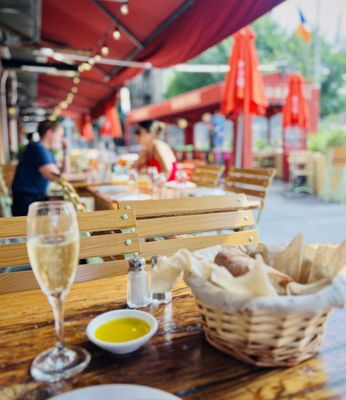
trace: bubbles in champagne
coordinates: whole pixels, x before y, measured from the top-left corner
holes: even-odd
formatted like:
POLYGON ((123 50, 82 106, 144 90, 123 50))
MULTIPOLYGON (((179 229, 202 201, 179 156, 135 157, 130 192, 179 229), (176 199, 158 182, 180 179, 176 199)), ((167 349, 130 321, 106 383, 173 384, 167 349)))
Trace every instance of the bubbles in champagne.
POLYGON ((79 256, 79 239, 72 240, 63 235, 39 235, 29 240, 27 244, 29 256, 32 268, 41 288, 47 294, 56 295, 66 294, 70 288, 74 279, 77 264, 79 256))

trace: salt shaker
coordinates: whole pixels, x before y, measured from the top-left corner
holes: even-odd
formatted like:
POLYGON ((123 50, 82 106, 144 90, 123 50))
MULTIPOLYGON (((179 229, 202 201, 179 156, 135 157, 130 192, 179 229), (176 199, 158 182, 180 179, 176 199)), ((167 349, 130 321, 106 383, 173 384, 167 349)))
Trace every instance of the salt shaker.
MULTIPOLYGON (((158 293, 151 292, 151 298, 152 304, 158 305, 161 304, 166 304, 172 301, 172 294, 173 293, 170 291, 158 293)), ((152 271, 157 265, 157 261, 158 257, 157 256, 153 256, 151 259, 151 261, 152 271)))
POLYGON ((129 260, 128 284, 127 303, 128 307, 133 308, 140 308, 148 306, 150 303, 150 296, 149 292, 147 272, 145 270, 146 263, 144 258, 133 258, 129 260))

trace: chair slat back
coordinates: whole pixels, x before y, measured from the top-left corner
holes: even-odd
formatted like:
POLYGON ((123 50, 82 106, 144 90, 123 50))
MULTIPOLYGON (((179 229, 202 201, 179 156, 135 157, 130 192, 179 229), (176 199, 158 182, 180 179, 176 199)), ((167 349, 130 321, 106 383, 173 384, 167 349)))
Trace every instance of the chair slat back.
POLYGON ((198 249, 218 244, 227 245, 257 243, 258 235, 254 227, 255 223, 246 196, 243 194, 239 195, 213 196, 195 198, 170 199, 124 202, 119 203, 120 210, 132 209, 136 212, 137 228, 141 241, 141 255, 148 259, 155 255, 169 255, 182 248, 186 248, 192 251, 198 249))
MULTIPOLYGON (((84 232, 84 236, 80 240, 80 259, 109 257, 118 258, 110 262, 100 262, 96 264, 78 265, 77 270, 77 281, 83 280, 98 279, 102 277, 122 274, 127 264, 124 260, 126 256, 140 251, 139 234, 135 230, 136 222, 133 210, 121 211, 110 211, 87 212, 78 214, 80 232, 84 232), (97 235, 88 235, 93 232, 97 232, 97 235)), ((25 266, 29 264, 25 241, 26 231, 26 217, 14 217, 12 218, 0 218, 0 232, 2 240, 7 239, 5 243, 0 243, 0 271, 8 271, 8 267, 25 266), (22 238, 19 242, 13 243, 14 238, 22 238)), ((38 287, 31 270, 20 272, 8 272, 0 273, 0 294, 12 291, 26 290, 38 287)))
POLYGON ((263 208, 263 203, 268 191, 268 189, 275 175, 276 171, 275 169, 267 168, 231 168, 226 179, 225 185, 225 189, 232 192, 239 193, 244 193, 250 196, 261 200, 263 208))
POLYGON ((242 194, 235 196, 231 195, 221 196, 214 196, 192 197, 173 199, 145 200, 121 201, 117 202, 118 208, 121 210, 134 210, 137 220, 143 218, 163 216, 189 214, 201 214, 215 212, 229 211, 249 208, 248 200, 244 194, 242 194))
POLYGON ((73 205, 77 212, 84 212, 85 210, 85 206, 82 202, 80 197, 71 183, 68 182, 65 178, 61 177, 60 177, 54 182, 56 183, 60 186, 65 200, 71 201, 73 205))
POLYGON ((224 166, 208 165, 201 165, 196 167, 192 175, 192 181, 200 186, 211 187, 215 187, 217 186, 222 175, 224 171, 224 166))
POLYGON ((0 169, 0 196, 8 196, 9 194, 9 190, 5 180, 4 175, 2 168, 1 166, 0 169))
POLYGON ((333 148, 330 150, 332 154, 332 166, 337 167, 346 167, 346 147, 335 147, 337 148, 333 148))
POLYGON ((14 164, 3 164, 5 165, 0 165, 0 169, 5 183, 8 189, 11 185, 14 178, 15 173, 16 169, 16 165, 14 164))

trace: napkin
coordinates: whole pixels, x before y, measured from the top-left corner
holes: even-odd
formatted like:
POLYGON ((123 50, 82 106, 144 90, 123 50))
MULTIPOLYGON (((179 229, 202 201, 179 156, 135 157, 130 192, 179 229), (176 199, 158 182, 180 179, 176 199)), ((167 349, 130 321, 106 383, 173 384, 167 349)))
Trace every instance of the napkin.
POLYGON ((285 313, 293 312, 310 316, 335 307, 344 307, 346 303, 346 241, 337 246, 333 245, 305 245, 303 236, 299 234, 287 246, 283 245, 267 246, 260 244, 257 248, 246 246, 237 246, 241 249, 254 257, 247 273, 241 276, 235 277, 225 268, 214 263, 215 256, 223 247, 215 246, 192 252, 185 249, 180 250, 170 257, 159 257, 157 268, 153 271, 152 280, 153 291, 162 292, 172 290, 179 277, 183 275, 186 283, 191 288, 194 295, 201 301, 224 311, 231 312, 242 310, 269 310, 285 313), (283 294, 275 283, 275 275, 289 278, 283 294))

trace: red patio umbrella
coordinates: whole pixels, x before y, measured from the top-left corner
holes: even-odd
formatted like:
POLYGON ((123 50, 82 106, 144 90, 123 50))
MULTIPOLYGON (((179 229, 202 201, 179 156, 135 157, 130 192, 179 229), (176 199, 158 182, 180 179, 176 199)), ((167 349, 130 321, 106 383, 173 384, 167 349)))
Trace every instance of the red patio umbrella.
POLYGON ((284 129, 288 127, 292 127, 296 126, 301 128, 305 132, 308 128, 309 117, 307 100, 305 99, 303 91, 303 78, 301 74, 297 73, 293 74, 289 77, 289 89, 287 97, 285 103, 283 107, 282 116, 282 125, 284 129))
POLYGON ((81 128, 81 135, 85 140, 89 141, 93 141, 94 137, 93 127, 92 126, 91 122, 91 118, 89 114, 84 114, 82 115, 81 128))
POLYGON ((234 41, 232 53, 229 59, 230 70, 226 78, 225 89, 221 106, 221 112, 227 116, 232 115, 236 117, 241 113, 243 116, 243 123, 242 136, 235 129, 234 141, 234 148, 233 150, 237 166, 252 167, 252 137, 251 130, 252 114, 264 115, 267 104, 265 97, 263 81, 258 69, 258 59, 255 44, 255 32, 248 26, 237 32, 234 36, 234 41))
POLYGON ((304 80, 301 74, 297 73, 290 75, 288 84, 289 88, 287 96, 282 111, 283 142, 284 155, 283 153, 284 161, 284 179, 289 180, 289 155, 292 150, 301 150, 306 149, 306 137, 309 121, 308 103, 304 96, 303 87, 304 80), (295 132, 296 136, 298 135, 292 143, 292 138, 288 144, 286 129, 291 127, 294 128, 294 127, 299 128, 300 132, 295 132))
POLYGON ((114 100, 108 101, 105 107, 105 112, 104 116, 105 118, 104 122, 101 127, 100 132, 101 136, 110 136, 114 138, 121 138, 122 136, 122 130, 120 120, 116 109, 114 100))

